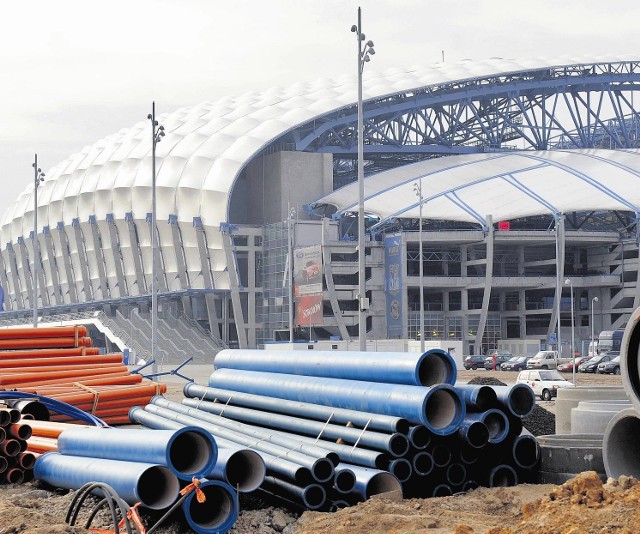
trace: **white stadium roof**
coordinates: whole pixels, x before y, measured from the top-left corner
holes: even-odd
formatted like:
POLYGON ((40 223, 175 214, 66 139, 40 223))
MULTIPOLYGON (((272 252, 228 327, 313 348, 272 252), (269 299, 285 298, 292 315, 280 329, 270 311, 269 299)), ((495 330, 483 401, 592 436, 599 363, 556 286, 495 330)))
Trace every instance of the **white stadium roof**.
MULTIPOLYGON (((582 150, 516 151, 455 156, 429 160, 397 168, 367 177, 364 182, 365 211, 380 218, 382 222, 396 218, 419 218, 419 199, 414 190, 414 184, 422 183, 423 217, 430 219, 467 221, 486 224, 486 216, 491 215, 494 221, 512 219, 541 214, 553 214, 592 210, 619 210, 640 213, 640 149, 621 150, 586 149, 582 150)), ((358 183, 352 183, 320 199, 315 205, 327 204, 335 206, 339 212, 352 212, 358 210, 358 183)))
MULTIPOLYGON (((297 126, 329 112, 354 105, 357 93, 355 76, 344 76, 334 80, 322 79, 312 83, 299 83, 287 88, 276 88, 185 108, 157 117, 168 133, 157 149, 157 165, 158 220, 167 220, 169 215, 176 215, 179 221, 191 223, 194 217, 200 217, 206 226, 215 227, 228 219, 229 196, 237 177, 247 162, 274 140, 297 126)), ((111 212, 117 219, 132 211, 136 219, 143 219, 151 209, 151 141, 149 121, 143 121, 101 140, 46 171, 47 177, 38 194, 38 222, 54 228, 61 221, 67 226, 76 218, 84 222, 92 215, 101 221, 111 212)), ((556 66, 635 61, 628 57, 569 58, 517 60, 495 58, 483 61, 466 61, 403 69, 398 68, 379 73, 365 72, 364 99, 370 99, 419 88, 480 77, 556 66)), ((33 187, 32 183, 5 212, 0 220, 0 244, 15 243, 19 237, 27 237, 33 227, 33 187)), ((484 156, 486 160, 510 170, 514 158, 529 158, 528 166, 535 166, 534 155, 516 155, 484 156)), ((505 214, 519 214, 505 199, 494 199, 493 205, 478 206, 477 211, 498 214, 496 205, 504 205, 505 214)), ((583 183, 572 179, 562 190, 577 203, 581 194, 570 187, 579 183, 582 192, 583 183)), ((547 164, 549 181, 553 181, 552 174, 564 172, 556 166, 547 164)), ((605 165, 599 160, 585 155, 582 160, 596 166, 605 165)), ((606 195, 600 195, 601 207, 615 205, 606 195)), ((441 202, 451 211, 451 201, 433 201, 433 209, 441 202)), ((521 212, 534 210, 533 201, 529 200, 521 212)), ((479 163, 468 167, 480 170, 486 166, 479 163)), ((558 153, 561 162, 566 162, 567 153, 558 153)), ((480 187, 465 190, 474 196, 480 187)), ((615 157, 623 159, 631 156, 621 152, 615 157)), ((499 182, 495 180, 484 185, 491 188, 499 182)), ((613 172, 621 180, 622 168, 613 172)), ((455 217, 464 217, 458 209, 455 217)), ((374 203, 367 207, 374 211, 374 203)))

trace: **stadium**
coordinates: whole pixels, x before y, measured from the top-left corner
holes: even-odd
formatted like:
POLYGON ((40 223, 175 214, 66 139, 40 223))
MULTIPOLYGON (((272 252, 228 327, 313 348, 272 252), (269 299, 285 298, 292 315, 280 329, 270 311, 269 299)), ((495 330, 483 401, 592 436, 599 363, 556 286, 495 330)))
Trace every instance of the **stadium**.
POLYGON ((360 310, 358 288, 357 85, 353 75, 207 102, 157 116, 166 134, 154 149, 152 125, 146 120, 102 139, 46 171, 46 181, 23 192, 0 219, 0 284, 5 292, 0 324, 28 323, 35 302, 44 322, 88 319, 106 326, 138 354, 148 356, 152 282, 152 231, 157 234, 159 347, 165 355, 186 353, 208 355, 224 347, 255 348, 283 340, 353 342, 358 339, 359 314, 365 311, 367 340, 431 340, 460 342, 464 354, 483 353, 508 340, 566 344, 573 324, 577 341, 587 342, 594 331, 622 328, 640 301, 639 269, 640 157, 634 93, 640 88, 639 58, 599 57, 589 58, 466 61, 364 74, 363 92, 366 237, 366 310, 360 310), (152 169, 156 163, 156 229, 152 228, 152 169), (37 196, 37 226, 34 214, 34 192, 37 196), (182 345, 168 331, 181 333, 182 345))

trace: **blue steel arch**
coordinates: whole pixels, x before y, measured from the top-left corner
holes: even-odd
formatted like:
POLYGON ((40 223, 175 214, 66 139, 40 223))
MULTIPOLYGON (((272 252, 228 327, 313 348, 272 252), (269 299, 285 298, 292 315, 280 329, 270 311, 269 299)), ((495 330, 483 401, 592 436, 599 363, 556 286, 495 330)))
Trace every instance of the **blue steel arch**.
MULTIPOLYGON (((546 150, 557 148, 629 148, 637 146, 640 118, 632 94, 640 89, 640 61, 622 61, 618 62, 597 62, 550 67, 503 74, 498 74, 436 84, 371 99, 363 102, 364 126, 364 150, 367 174, 432 157, 515 149, 546 150)), ((340 174, 346 177, 337 187, 354 180, 354 162, 357 155, 357 105, 353 104, 300 125, 273 143, 303 151, 334 153, 335 162, 334 179, 340 174)))

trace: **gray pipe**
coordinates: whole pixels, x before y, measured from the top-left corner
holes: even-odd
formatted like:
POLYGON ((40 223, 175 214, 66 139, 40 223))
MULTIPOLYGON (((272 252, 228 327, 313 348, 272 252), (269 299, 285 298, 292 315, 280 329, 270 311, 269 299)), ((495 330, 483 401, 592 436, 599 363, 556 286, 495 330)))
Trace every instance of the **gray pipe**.
POLYGON ((435 486, 432 491, 431 496, 434 497, 444 497, 453 495, 452 488, 447 484, 443 483, 435 486))
POLYGON ((412 460, 412 464, 413 470, 417 476, 427 476, 433 471, 434 467, 434 463, 431 454, 425 451, 420 451, 413 456, 412 460))
POLYGON ((640 330, 639 326, 640 316, 640 308, 637 308, 631 315, 627 323, 621 343, 620 352, 620 367, 624 389, 636 410, 640 410, 640 363, 639 359, 640 349, 640 330))
POLYGON ((388 433, 399 432, 405 434, 409 431, 409 422, 404 418, 322 405, 239 392, 226 389, 208 387, 188 382, 183 388, 183 392, 186 397, 219 402, 226 405, 242 406, 271 412, 284 414, 338 424, 350 424, 356 427, 388 433))
POLYGON ((460 392, 468 411, 484 411, 496 407, 498 403, 496 393, 494 389, 487 385, 481 385, 462 384, 454 386, 460 392))
POLYGON ((356 478, 355 474, 351 469, 347 468, 341 468, 335 472, 333 488, 338 492, 344 494, 350 493, 354 490, 356 483, 356 478))
POLYGON ((457 437, 472 447, 479 449, 485 446, 489 441, 490 433, 483 421, 471 419, 470 416, 475 414, 468 414, 457 432, 457 437))
POLYGON ((451 444, 439 442, 439 443, 432 444, 429 451, 432 456, 433 462, 436 467, 445 467, 450 463, 452 459, 451 444))
POLYGON ((353 491, 349 495, 360 501, 367 501, 371 496, 382 493, 399 492, 402 496, 402 486, 396 477, 389 472, 352 465, 340 463, 335 470, 349 469, 356 475, 356 485, 353 491))
POLYGON ((480 413, 469 413, 465 418, 465 422, 470 421, 478 421, 484 424, 488 431, 488 443, 495 444, 502 442, 509 434, 510 423, 508 418, 501 410, 495 409, 491 409, 480 413))
POLYGON ((451 462, 447 467, 445 473, 445 477, 448 484, 453 487, 462 485, 465 480, 467 475, 467 471, 465 467, 462 463, 456 462, 451 462))
POLYGON ((518 485, 518 477, 516 471, 510 466, 506 464, 500 464, 491 469, 488 474, 488 487, 508 487, 518 485))
MULTIPOLYGON (((183 399, 183 405, 226 418, 252 425, 257 425, 295 433, 308 435, 314 437, 321 436, 326 439, 341 440, 348 443, 358 443, 365 447, 385 451, 396 457, 404 456, 408 452, 409 444, 407 437, 400 433, 386 434, 353 428, 302 419, 287 415, 276 414, 257 410, 192 399, 183 399)), ((150 403, 163 405, 161 401, 156 402, 153 398, 150 403)))
POLYGON ((430 387, 436 384, 446 383, 453 385, 456 381, 456 365, 452 357, 445 350, 434 348, 422 353, 398 352, 320 351, 306 352, 272 349, 268 350, 226 349, 217 353, 214 360, 214 369, 227 368, 231 369, 343 379, 430 387))
POLYGON ((232 369, 218 369, 209 377, 209 386, 218 387, 305 402, 322 403, 340 408, 357 409, 405 418, 415 424, 424 424, 433 433, 439 435, 449 435, 455 432, 463 420, 465 413, 465 406, 458 392, 451 385, 445 384, 429 387, 379 383, 350 380, 236 370, 232 369))
MULTIPOLYGON (((179 414, 183 416, 181 422, 189 422, 193 425, 199 425, 215 435, 256 450, 265 452, 274 456, 285 458, 296 464, 308 468, 316 481, 325 482, 331 479, 334 473, 334 465, 332 461, 325 457, 318 458, 307 455, 296 450, 292 450, 259 437, 250 435, 244 432, 234 431, 206 420, 215 417, 181 405, 177 403, 170 403, 172 407, 162 407, 151 403, 145 407, 145 411, 167 417, 171 417, 171 414, 179 414)), ((289 443, 295 446, 293 440, 289 443)))
MULTIPOLYGON (((314 444, 326 450, 335 452, 343 463, 348 463, 365 467, 380 469, 386 469, 390 461, 389 456, 382 452, 337 443, 321 439, 317 440, 306 436, 294 435, 296 440, 306 443, 314 444)), ((291 434, 281 434, 285 436, 291 436, 291 434)))
POLYGON ((180 486, 177 478, 167 467, 153 464, 63 455, 57 452, 47 452, 37 459, 34 469, 35 478, 55 487, 70 489, 78 489, 87 483, 95 481, 106 483, 113 487, 122 499, 132 505, 138 502, 151 509, 163 509, 171 505, 178 496, 180 486))
POLYGON ((262 483, 266 474, 266 469, 265 462, 259 454, 251 449, 218 448, 218 460, 213 468, 209 473, 205 475, 205 478, 221 480, 225 482, 238 491, 244 493, 256 490, 262 483))
POLYGON ((416 449, 421 450, 426 449, 431 442, 432 436, 431 432, 423 425, 414 425, 416 426, 411 426, 407 434, 410 444, 416 449))
MULTIPOLYGON (((335 466, 340 461, 336 454, 309 444, 300 443, 293 434, 288 433, 287 437, 279 437, 280 433, 270 428, 263 428, 267 419, 262 419, 263 426, 256 426, 249 420, 254 419, 253 414, 246 416, 242 422, 238 418, 238 413, 230 414, 219 405, 215 403, 201 403, 194 399, 184 399, 184 404, 176 403, 169 401, 160 395, 149 400, 151 404, 159 406, 200 419, 233 431, 256 437, 287 448, 295 449, 304 454, 314 457, 327 457, 335 466)), ((243 408, 226 407, 230 410, 247 410, 243 408)), ((255 417, 256 421, 261 418, 255 417)))
POLYGON ((523 469, 531 469, 537 465, 540 459, 540 447, 535 437, 527 434, 523 434, 515 438, 511 447, 513 459, 517 466, 523 469))
MULTIPOLYGON (((623 475, 640 478, 640 449, 637 444, 640 436, 640 419, 635 408, 627 408, 614 416, 608 424, 603 437, 603 457, 604 465, 607 476, 617 478, 623 475)), ((628 333, 625 332, 625 339, 628 333)))
MULTIPOLYGON (((309 469, 285 459, 268 454, 262 451, 255 451, 261 456, 269 473, 288 478, 293 481, 300 484, 306 484, 311 483, 314 479, 309 469)), ((156 413, 151 413, 139 407, 133 407, 129 413, 129 417, 132 422, 141 424, 150 428, 163 429, 173 429, 193 424, 181 421, 191 420, 194 419, 171 411, 167 416, 161 416, 156 413)), ((243 450, 246 448, 238 443, 217 436, 212 432, 207 423, 199 422, 200 427, 209 432, 215 437, 219 447, 237 450, 243 450)))
POLYGON ((301 504, 310 510, 315 510, 319 509, 325 504, 326 496, 324 488, 317 484, 311 484, 301 487, 291 483, 272 476, 267 476, 260 488, 273 495, 280 497, 297 504, 301 504))
POLYGON ((536 401, 533 391, 527 384, 516 384, 513 386, 490 386, 495 392, 497 396, 498 404, 511 414, 517 417, 525 417, 530 414, 535 409, 536 401))
POLYGON ((389 466, 387 470, 392 474, 402 483, 407 481, 410 479, 413 472, 412 465, 409 461, 403 458, 396 458, 390 462, 389 466))
POLYGON ((238 515, 238 501, 237 496, 229 485, 220 481, 205 480, 199 485, 199 489, 205 498, 205 502, 198 502, 195 490, 191 492, 182 505, 182 509, 186 520, 192 530, 198 534, 216 534, 228 531, 236 522, 238 515))

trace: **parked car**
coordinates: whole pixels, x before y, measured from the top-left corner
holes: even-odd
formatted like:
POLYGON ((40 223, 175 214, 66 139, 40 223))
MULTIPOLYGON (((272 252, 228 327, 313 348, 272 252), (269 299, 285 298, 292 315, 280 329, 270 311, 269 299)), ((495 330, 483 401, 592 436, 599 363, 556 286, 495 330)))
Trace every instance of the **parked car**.
POLYGON ((475 370, 479 368, 484 368, 484 363, 485 357, 481 355, 474 355, 470 356, 465 356, 463 363, 465 369, 470 370, 470 369, 475 370))
POLYGON ((533 390, 535 395, 546 401, 556 397, 559 388, 574 387, 572 383, 567 380, 556 370, 526 370, 520 372, 517 379, 517 383, 528 384, 533 390))
POLYGON ((596 373, 599 363, 605 363, 613 359, 615 355, 606 354, 602 354, 593 357, 578 366, 578 371, 586 373, 596 373))
POLYGON ((494 368, 494 354, 495 356, 495 369, 499 371, 501 363, 502 364, 514 356, 506 349, 497 349, 489 352, 486 357, 484 361, 484 369, 490 370, 494 368))
POLYGON ((620 354, 609 361, 599 363, 597 369, 597 373, 608 374, 613 374, 620 375, 620 354))
POLYGON ((526 365, 530 357, 524 356, 516 356, 501 364, 501 370, 506 371, 521 371, 526 369, 526 365))
POLYGON ((527 369, 541 369, 545 370, 550 369, 557 369, 557 366, 570 361, 570 358, 562 358, 557 351, 551 350, 542 350, 535 354, 527 363, 527 369))
MULTIPOLYGON (((563 372, 572 372, 574 364, 573 359, 571 361, 564 363, 558 365, 557 370, 563 372)), ((577 372, 578 366, 590 358, 587 356, 580 356, 575 358, 575 366, 577 372)))

